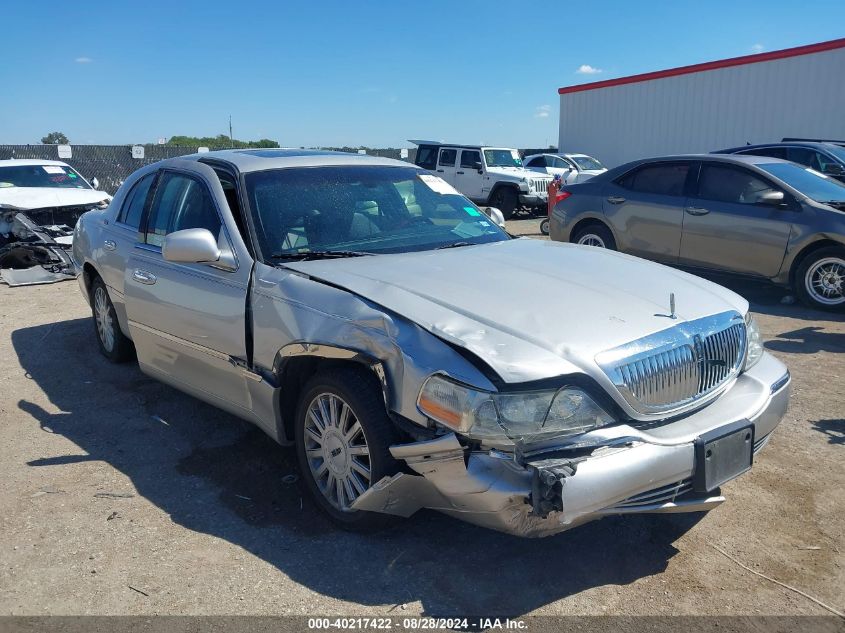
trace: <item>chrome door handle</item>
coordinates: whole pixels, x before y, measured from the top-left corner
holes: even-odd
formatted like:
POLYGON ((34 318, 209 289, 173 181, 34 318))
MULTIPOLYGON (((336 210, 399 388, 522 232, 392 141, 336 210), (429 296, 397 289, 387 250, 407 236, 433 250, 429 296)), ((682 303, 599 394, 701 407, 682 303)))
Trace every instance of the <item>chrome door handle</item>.
POLYGON ((607 198, 607 201, 612 204, 620 204, 625 202, 627 200, 623 197, 613 196, 607 198))
POLYGON ((105 240, 103 244, 103 248, 108 251, 114 251, 116 248, 116 244, 114 241, 110 240, 105 240))
POLYGON ((137 269, 133 271, 133 279, 138 282, 146 285, 150 285, 155 284, 157 280, 156 276, 151 273, 147 271, 137 269))
POLYGON ((707 209, 699 207, 688 207, 684 210, 689 214, 695 216, 702 216, 708 214, 710 211, 707 209))

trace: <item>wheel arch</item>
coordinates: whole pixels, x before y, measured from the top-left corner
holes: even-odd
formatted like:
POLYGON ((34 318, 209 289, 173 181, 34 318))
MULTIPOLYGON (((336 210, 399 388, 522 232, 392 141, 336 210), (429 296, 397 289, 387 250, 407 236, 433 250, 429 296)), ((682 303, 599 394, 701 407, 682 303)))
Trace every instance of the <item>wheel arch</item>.
POLYGON ((815 240, 803 247, 793 258, 789 266, 788 285, 793 286, 795 282, 795 277, 799 268, 804 261, 815 252, 821 249, 829 247, 834 247, 845 248, 845 244, 825 236, 818 236, 815 240))
POLYGON ((578 232, 582 229, 592 225, 602 226, 609 231, 618 245, 619 243, 618 237, 613 229, 607 222, 600 218, 595 216, 588 216, 577 221, 572 227, 569 233, 569 241, 573 242, 578 232))
POLYGON ((297 342, 286 345, 277 352, 274 362, 273 372, 277 387, 277 436, 280 443, 291 443, 295 435, 295 418, 300 395, 304 386, 318 372, 341 366, 351 366, 365 368, 374 376, 382 392, 385 408, 389 413, 392 400, 392 393, 383 362, 366 352, 329 344, 297 342))

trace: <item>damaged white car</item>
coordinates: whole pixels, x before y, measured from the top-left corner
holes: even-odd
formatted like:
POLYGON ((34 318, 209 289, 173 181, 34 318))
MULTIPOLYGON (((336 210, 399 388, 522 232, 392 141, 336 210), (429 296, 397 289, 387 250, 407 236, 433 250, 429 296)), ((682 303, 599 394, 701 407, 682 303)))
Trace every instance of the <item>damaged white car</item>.
POLYGON ((746 300, 724 288, 670 268, 603 249, 510 237, 446 182, 408 163, 367 156, 293 150, 230 150, 168 160, 141 169, 126 181, 107 210, 87 212, 76 225, 72 250, 82 293, 92 306, 98 347, 113 362, 137 357, 143 372, 254 423, 281 444, 295 445, 304 480, 320 506, 340 524, 357 528, 429 508, 487 527, 523 536, 543 536, 613 513, 708 511, 723 501, 719 486, 747 471, 788 408, 790 375, 784 365, 765 351, 746 300))
POLYGON ((107 193, 99 191, 66 163, 58 161, 22 159, 0 160, 0 279, 11 286, 49 283, 73 278, 73 268, 69 253, 73 227, 81 215, 88 210, 105 208, 111 199, 107 193))

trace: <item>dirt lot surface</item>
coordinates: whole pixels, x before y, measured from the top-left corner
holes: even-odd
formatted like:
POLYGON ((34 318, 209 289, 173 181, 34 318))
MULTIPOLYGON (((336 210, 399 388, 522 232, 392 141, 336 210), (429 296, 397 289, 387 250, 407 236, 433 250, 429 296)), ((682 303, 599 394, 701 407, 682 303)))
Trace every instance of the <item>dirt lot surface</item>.
MULTIPOLYGON (((845 324, 842 318, 780 303, 783 292, 767 286, 720 280, 752 301, 770 351, 788 363, 793 376, 793 400, 788 414, 750 473, 724 487, 727 502, 706 516, 648 516, 605 519, 547 539, 523 540, 480 529, 433 513, 422 513, 377 536, 336 531, 309 500, 301 482, 284 483, 296 470, 294 455, 245 423, 142 375, 135 364, 111 366, 97 352, 90 314, 74 282, 0 291, 0 614, 433 614, 827 614, 818 604, 745 570, 714 548, 719 547, 750 568, 795 587, 840 610, 845 610, 845 467, 845 324)), ((515 232, 534 233, 539 219, 511 223, 515 232)))

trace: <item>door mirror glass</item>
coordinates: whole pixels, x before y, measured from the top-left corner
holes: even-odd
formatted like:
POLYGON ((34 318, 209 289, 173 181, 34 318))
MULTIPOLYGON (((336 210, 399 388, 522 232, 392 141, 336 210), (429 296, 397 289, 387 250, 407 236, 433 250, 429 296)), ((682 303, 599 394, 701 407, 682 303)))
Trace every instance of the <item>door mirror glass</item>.
POLYGON ((769 191, 759 196, 758 203, 766 205, 778 206, 784 203, 785 197, 783 191, 769 191))
POLYGON ((827 175, 840 176, 845 175, 845 168, 841 165, 834 163, 827 163, 823 165, 822 172, 827 175))
POLYGON ((163 258, 167 261, 185 263, 202 263, 217 262, 220 258, 221 253, 216 239, 208 229, 192 228, 173 232, 166 235, 162 247, 163 258))

